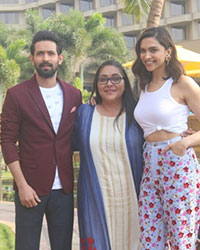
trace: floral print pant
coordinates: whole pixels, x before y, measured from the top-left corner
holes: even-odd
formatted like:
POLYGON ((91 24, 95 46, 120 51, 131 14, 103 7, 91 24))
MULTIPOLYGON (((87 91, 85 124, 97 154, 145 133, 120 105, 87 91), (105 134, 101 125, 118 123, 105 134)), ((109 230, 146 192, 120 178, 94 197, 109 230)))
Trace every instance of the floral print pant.
POLYGON ((188 249, 192 250, 196 250, 195 243, 197 238, 200 221, 200 166, 193 149, 191 147, 186 151, 184 156, 177 156, 170 150, 164 154, 162 154, 162 150, 166 147, 167 144, 180 139, 180 137, 177 137, 172 140, 158 143, 144 143, 144 163, 145 163, 141 187, 139 202, 140 223, 141 231, 141 250, 162 250, 166 249, 177 250, 184 250, 188 249))

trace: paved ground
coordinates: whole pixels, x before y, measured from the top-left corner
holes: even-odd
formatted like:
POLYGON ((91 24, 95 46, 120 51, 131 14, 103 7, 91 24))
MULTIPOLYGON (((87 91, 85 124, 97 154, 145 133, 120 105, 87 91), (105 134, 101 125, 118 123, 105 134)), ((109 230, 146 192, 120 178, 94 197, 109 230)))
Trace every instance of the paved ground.
MULTIPOLYGON (((12 228, 13 232, 15 231, 15 218, 14 203, 12 202, 1 202, 0 200, 0 223, 2 223, 6 224, 12 228)), ((41 238, 40 250, 50 250, 50 246, 49 244, 47 228, 46 221, 44 220, 41 238)), ((75 250, 79 250, 79 240, 78 231, 77 214, 77 210, 75 210, 74 226, 73 237, 73 245, 72 249, 75 250)))

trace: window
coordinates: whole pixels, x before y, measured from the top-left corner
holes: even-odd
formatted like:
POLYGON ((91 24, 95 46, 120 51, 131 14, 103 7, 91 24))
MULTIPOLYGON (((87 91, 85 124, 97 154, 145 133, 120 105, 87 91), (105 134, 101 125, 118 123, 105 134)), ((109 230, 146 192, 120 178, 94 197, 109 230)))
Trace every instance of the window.
POLYGON ((125 38, 127 48, 132 49, 134 48, 136 44, 137 36, 138 35, 135 34, 131 35, 124 35, 124 40, 125 38))
POLYGON ((0 15, 0 21, 6 24, 19 24, 19 13, 17 12, 1 12, 0 15))
POLYGON ((199 11, 200 9, 200 0, 196 0, 197 2, 197 7, 199 11))
POLYGON ((46 7, 42 9, 42 14, 44 19, 48 18, 49 17, 53 14, 55 13, 55 7, 46 7))
POLYGON ((100 0, 100 6, 102 7, 111 5, 116 3, 116 1, 114 0, 100 0))
POLYGON ((122 13, 122 24, 125 25, 132 25, 134 23, 133 18, 133 16, 131 15, 125 14, 127 13, 122 13))
POLYGON ((67 4, 60 4, 60 11, 63 13, 68 13, 71 8, 73 8, 73 5, 67 4))
POLYGON ((171 16, 177 16, 185 14, 185 1, 171 1, 171 16))
POLYGON ((91 0, 80 0, 80 11, 86 11, 94 9, 93 8, 93 1, 91 0))
POLYGON ((173 40, 178 41, 186 40, 186 36, 185 27, 172 27, 172 36, 173 40))
POLYGON ((105 19, 106 17, 106 21, 105 26, 110 27, 114 27, 115 25, 115 20, 113 16, 104 16, 105 19))
POLYGON ((0 4, 12 4, 19 3, 19 0, 0 0, 0 4))

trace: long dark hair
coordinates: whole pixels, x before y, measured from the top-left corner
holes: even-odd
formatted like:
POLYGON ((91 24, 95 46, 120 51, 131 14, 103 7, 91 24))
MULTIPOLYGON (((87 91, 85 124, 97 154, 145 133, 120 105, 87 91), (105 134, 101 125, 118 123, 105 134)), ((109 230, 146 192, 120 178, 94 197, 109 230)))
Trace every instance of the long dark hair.
POLYGON ((93 83, 93 89, 90 98, 92 98, 94 94, 97 105, 98 104, 102 103, 102 98, 99 93, 98 88, 98 79, 101 72, 104 67, 109 66, 113 66, 119 69, 120 72, 124 79, 125 88, 124 92, 122 96, 122 103, 121 108, 117 116, 116 117, 115 122, 119 121, 118 120, 118 119, 125 109, 126 111, 128 121, 128 125, 129 127, 131 123, 134 118, 133 117, 133 112, 136 104, 136 100, 134 97, 130 83, 127 75, 125 70, 122 65, 118 62, 117 61, 109 60, 110 61, 106 61, 100 65, 96 72, 95 77, 93 83))
POLYGON ((142 33, 139 37, 137 41, 135 51, 136 49, 137 58, 135 62, 132 67, 132 71, 138 80, 139 80, 141 89, 144 89, 147 84, 152 81, 152 72, 147 71, 146 67, 144 65, 141 60, 140 55, 140 51, 141 43, 144 38, 148 38, 153 37, 167 50, 167 49, 172 48, 171 58, 169 62, 169 64, 166 64, 166 68, 167 78, 171 77, 174 79, 174 83, 178 81, 181 75, 185 73, 184 69, 181 63, 178 61, 177 56, 176 48, 174 43, 168 31, 163 27, 154 27, 144 30, 142 33))

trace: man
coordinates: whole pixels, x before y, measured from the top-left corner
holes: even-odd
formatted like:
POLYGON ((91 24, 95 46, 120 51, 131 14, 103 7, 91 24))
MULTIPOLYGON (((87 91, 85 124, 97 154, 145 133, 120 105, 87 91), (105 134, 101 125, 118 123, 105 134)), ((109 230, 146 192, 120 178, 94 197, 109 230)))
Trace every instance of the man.
POLYGON ((50 242, 52 250, 71 250, 73 219, 73 175, 72 158, 71 139, 76 110, 81 103, 81 92, 57 78, 57 70, 59 65, 63 63, 62 47, 60 39, 55 33, 48 31, 40 31, 33 36, 30 59, 36 71, 35 75, 30 79, 23 82, 15 86, 8 90, 3 107, 2 116, 2 150, 5 160, 14 176, 16 194, 15 198, 16 214, 16 250, 35 250, 39 249, 40 238, 43 215, 45 214, 47 219, 50 242))

